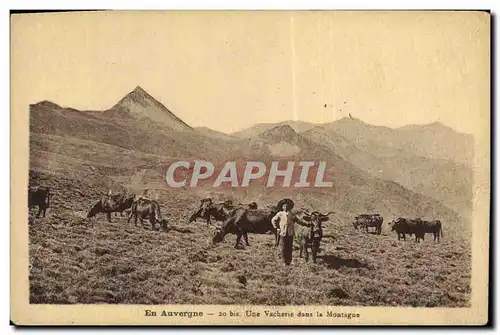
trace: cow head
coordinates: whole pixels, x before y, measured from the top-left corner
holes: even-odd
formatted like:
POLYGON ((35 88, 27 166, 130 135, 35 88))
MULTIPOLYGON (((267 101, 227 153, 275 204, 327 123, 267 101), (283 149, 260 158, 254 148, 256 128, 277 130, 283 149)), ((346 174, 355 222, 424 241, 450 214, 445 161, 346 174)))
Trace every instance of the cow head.
POLYGON ((223 241, 225 235, 224 231, 220 228, 217 228, 215 232, 213 234, 212 243, 215 244, 219 243, 223 241))
POLYGON ((167 231, 168 227, 168 220, 166 219, 162 219, 160 222, 160 227, 165 231, 167 231))
POLYGON ((207 216, 209 212, 211 207, 212 207, 213 203, 211 198, 206 198, 201 201, 200 208, 200 217, 204 217, 203 218, 207 216))
POLYGON ((322 228, 322 223, 329 220, 329 215, 335 213, 333 212, 328 212, 324 214, 323 214, 319 212, 315 211, 311 213, 307 211, 303 210, 303 211, 305 215, 301 218, 306 221, 310 224, 311 230, 311 238, 321 238, 322 236, 323 226, 322 228))
POLYGON ((190 223, 194 221, 199 217, 204 218, 206 218, 209 213, 211 206, 212 208, 213 203, 211 198, 206 198, 201 200, 200 206, 196 212, 190 217, 188 222, 190 223))
POLYGON ((99 213, 101 213, 103 209, 101 200, 100 202, 99 200, 97 203, 92 206, 87 215, 87 218, 91 218, 93 217, 99 213))
POLYGON ((396 220, 390 221, 389 220, 388 224, 391 228, 391 231, 395 231, 398 226, 400 226, 401 223, 403 219, 401 218, 397 218, 396 220))
POLYGON ((248 207, 249 210, 254 210, 258 208, 258 206, 256 202, 253 202, 249 204, 248 207))

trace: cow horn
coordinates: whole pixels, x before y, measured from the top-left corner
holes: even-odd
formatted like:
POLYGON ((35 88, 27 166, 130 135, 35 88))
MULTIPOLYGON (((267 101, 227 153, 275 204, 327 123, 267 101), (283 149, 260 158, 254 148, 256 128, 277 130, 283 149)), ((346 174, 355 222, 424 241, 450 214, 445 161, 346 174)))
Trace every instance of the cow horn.
POLYGON ((328 212, 324 214, 321 215, 325 216, 329 216, 331 214, 335 214, 335 212, 333 211, 329 211, 331 212, 328 212))
POLYGON ((109 189, 108 194, 109 197, 112 193, 111 189, 109 189))
POLYGON ((307 215, 311 215, 312 213, 308 210, 304 208, 301 208, 301 212, 302 211, 307 215))

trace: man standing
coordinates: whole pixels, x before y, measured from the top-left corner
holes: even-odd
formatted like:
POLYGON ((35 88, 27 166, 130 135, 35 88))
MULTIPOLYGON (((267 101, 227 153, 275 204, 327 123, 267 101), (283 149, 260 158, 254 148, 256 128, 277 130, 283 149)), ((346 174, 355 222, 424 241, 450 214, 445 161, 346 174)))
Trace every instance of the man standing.
POLYGON ((273 227, 278 230, 278 243, 280 251, 280 258, 283 259, 285 265, 290 265, 292 260, 293 243, 294 231, 294 219, 293 215, 290 211, 293 207, 293 201, 289 199, 284 199, 278 203, 277 207, 282 209, 282 211, 278 212, 271 220, 273 227), (276 225, 279 221, 279 227, 276 225))

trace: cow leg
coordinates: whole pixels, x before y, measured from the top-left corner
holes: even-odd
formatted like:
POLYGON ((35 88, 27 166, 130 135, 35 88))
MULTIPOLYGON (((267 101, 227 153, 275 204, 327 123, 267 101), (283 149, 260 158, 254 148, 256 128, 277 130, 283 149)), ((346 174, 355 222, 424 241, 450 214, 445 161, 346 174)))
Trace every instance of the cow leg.
POLYGON ((246 246, 250 246, 249 242, 248 241, 248 234, 246 233, 245 232, 243 236, 245 240, 246 246))
POLYGON ((42 215, 44 219, 46 215, 46 211, 47 207, 44 206, 42 210, 42 215))
POLYGON ((150 218, 149 220, 152 226, 152 231, 155 231, 156 218, 154 217, 154 213, 150 218))
POLYGON ((237 237, 236 242, 234 248, 238 248, 237 247, 240 243, 242 235, 241 233, 237 233, 237 237))
POLYGON ((316 263, 317 256, 319 249, 319 241, 312 241, 312 245, 311 249, 312 253, 312 257, 313 263, 316 263))
POLYGON ((38 206, 38 212, 36 216, 38 219, 40 217, 41 211, 42 211, 41 206, 38 206))
POLYGON ((307 263, 309 259, 309 255, 308 248, 307 244, 304 243, 305 260, 307 263))
POLYGON ((112 223, 110 222, 112 222, 111 219, 111 213, 107 213, 107 218, 108 222, 112 223))

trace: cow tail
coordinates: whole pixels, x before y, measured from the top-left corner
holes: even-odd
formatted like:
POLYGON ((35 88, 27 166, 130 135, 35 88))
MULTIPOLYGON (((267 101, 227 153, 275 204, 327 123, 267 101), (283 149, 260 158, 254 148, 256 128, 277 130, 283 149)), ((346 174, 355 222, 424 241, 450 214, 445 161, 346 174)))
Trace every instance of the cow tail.
POLYGON ((441 237, 445 237, 443 235, 443 229, 441 225, 440 228, 441 237))

